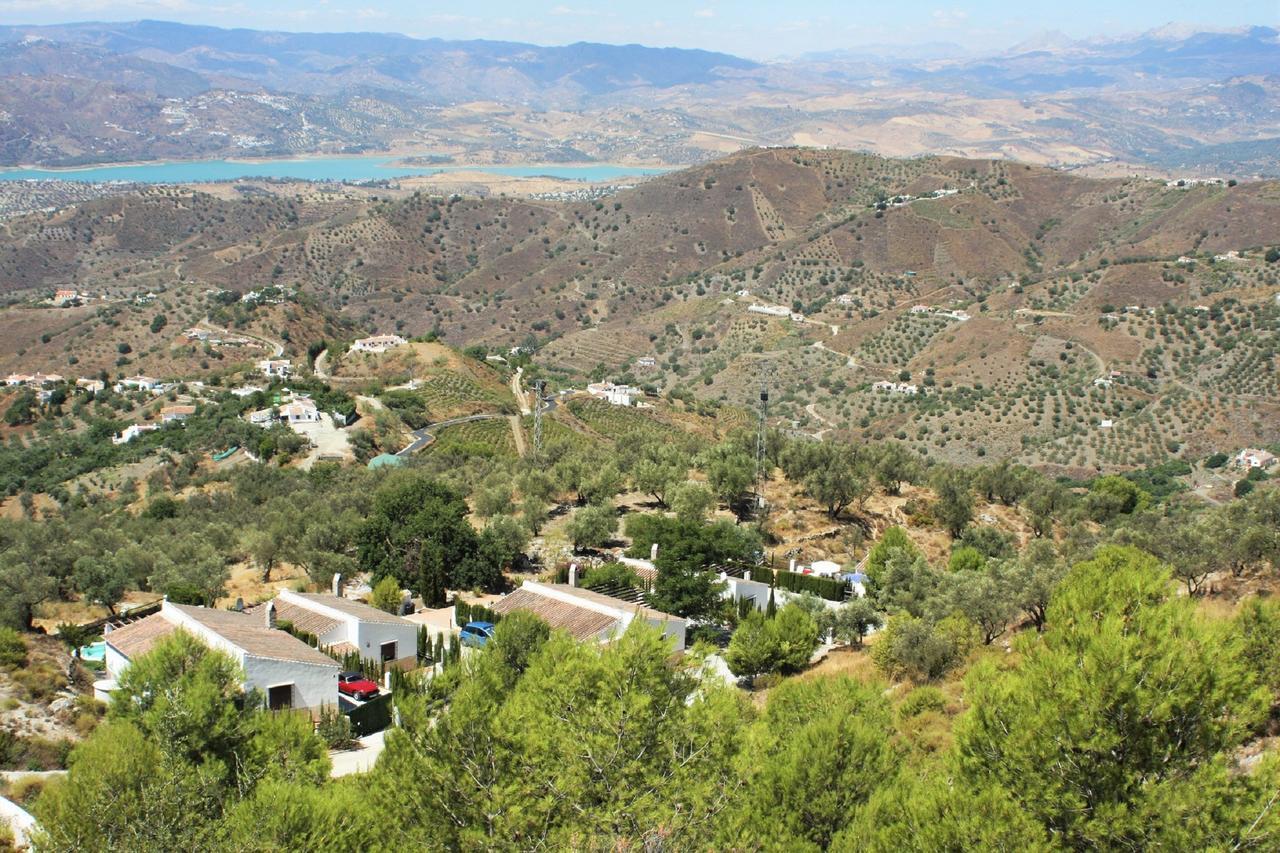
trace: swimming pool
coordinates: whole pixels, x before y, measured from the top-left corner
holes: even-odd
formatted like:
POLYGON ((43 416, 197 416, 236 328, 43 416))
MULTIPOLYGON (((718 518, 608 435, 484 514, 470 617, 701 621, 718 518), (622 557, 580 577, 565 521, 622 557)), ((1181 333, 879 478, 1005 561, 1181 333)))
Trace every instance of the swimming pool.
POLYGON ((105 657, 105 640, 80 647, 79 653, 81 660, 96 661, 103 661, 105 657))

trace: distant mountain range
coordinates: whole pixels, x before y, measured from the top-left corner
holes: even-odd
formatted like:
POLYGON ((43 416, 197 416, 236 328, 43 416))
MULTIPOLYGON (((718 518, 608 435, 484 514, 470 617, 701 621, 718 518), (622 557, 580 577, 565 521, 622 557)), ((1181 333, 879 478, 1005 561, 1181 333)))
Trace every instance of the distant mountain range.
POLYGON ((1005 157, 1066 166, 1118 164, 1251 174, 1280 174, 1280 33, 1269 27, 1190 33, 1171 27, 1132 37, 1082 42, 1051 35, 995 55, 975 56, 954 45, 878 46, 808 55, 787 62, 764 63, 708 51, 583 43, 554 47, 508 42, 427 40, 380 33, 317 34, 254 31, 141 21, 0 27, 0 163, 57 165, 155 158, 383 150, 430 151, 470 163, 608 159, 678 164, 706 159, 746 145, 825 145, 866 149, 889 155, 936 153, 1005 157))

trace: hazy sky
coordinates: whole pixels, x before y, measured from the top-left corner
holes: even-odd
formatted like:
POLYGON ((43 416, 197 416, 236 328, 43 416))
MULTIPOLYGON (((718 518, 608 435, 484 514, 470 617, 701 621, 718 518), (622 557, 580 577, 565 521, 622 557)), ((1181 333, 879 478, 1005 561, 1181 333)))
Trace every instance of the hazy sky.
POLYGON ((757 58, 766 58, 879 43, 908 44, 949 41, 971 49, 1003 48, 1050 30, 1076 38, 1134 33, 1177 21, 1213 28, 1280 23, 1280 0, 1235 0, 1228 2, 1169 0, 1022 0, 971 0, 967 2, 796 0, 685 3, 662 0, 611 3, 594 0, 471 0, 465 3, 404 0, 145 0, 0 0, 0 23, 21 24, 150 18, 225 26, 304 31, 386 31, 424 37, 501 39, 550 44, 589 41, 709 48, 757 58))

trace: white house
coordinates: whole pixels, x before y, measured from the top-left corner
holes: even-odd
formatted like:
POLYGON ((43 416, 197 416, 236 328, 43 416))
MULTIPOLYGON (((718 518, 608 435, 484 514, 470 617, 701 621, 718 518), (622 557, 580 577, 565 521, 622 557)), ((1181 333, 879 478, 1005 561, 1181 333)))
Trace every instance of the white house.
POLYGON ((137 622, 109 631, 104 635, 106 668, 112 679, 118 679, 133 660, 149 651, 156 642, 178 630, 185 630, 210 647, 231 654, 245 674, 244 688, 260 690, 271 708, 308 710, 315 716, 323 706, 338 704, 337 676, 341 667, 332 658, 275 626, 276 612, 270 605, 257 615, 177 604, 165 600, 160 611, 137 622))
POLYGON ((604 644, 621 635, 637 617, 662 630, 665 635, 674 639, 677 651, 685 648, 686 623, 684 619, 643 606, 570 585, 525 581, 521 587, 492 605, 494 611, 503 614, 519 611, 529 612, 545 621, 554 630, 565 630, 579 640, 593 640, 604 644))
POLYGON ((321 421, 321 415, 314 401, 308 398, 300 397, 279 408, 280 419, 289 424, 313 423, 321 421))
POLYGON ((128 425, 124 430, 112 437, 113 444, 120 445, 128 443, 144 433, 154 431, 159 429, 159 425, 153 424, 135 424, 128 425))
POLYGON ((185 421, 190 416, 195 413, 196 409, 195 405, 184 405, 180 404, 163 407, 161 410, 161 419, 163 423, 168 423, 185 421))
POLYGON ((631 406, 633 398, 642 395, 639 390, 630 386, 622 385, 616 385, 610 382, 587 384, 587 392, 593 396, 604 399, 613 405, 626 406, 631 406))
POLYGON ((758 304, 754 304, 748 307, 747 312, 779 317, 791 317, 791 311, 787 308, 779 306, 771 306, 758 304))
MULTIPOLYGON (((316 636, 320 645, 340 654, 356 650, 364 660, 410 670, 417 664, 417 636, 418 626, 414 623, 361 602, 330 594, 310 594, 281 590, 274 601, 277 619, 289 621, 296 628, 316 636)), ((264 605, 249 612, 264 610, 264 605)))
POLYGON ((77 388, 87 393, 97 394, 105 390, 105 383, 101 380, 85 378, 81 378, 76 380, 75 384, 77 388))
POLYGON ((269 359, 258 361, 257 366, 258 370, 268 377, 287 377, 291 375, 292 371, 291 361, 286 359, 269 359))
POLYGON ((252 424, 264 427, 270 427, 275 421, 277 416, 275 410, 271 408, 265 408, 251 412, 248 416, 249 422, 252 424))
POLYGON ((143 390, 155 393, 161 386, 158 380, 152 377, 141 375, 134 376, 122 379, 114 385, 114 390, 118 393, 122 393, 127 390, 143 390))
POLYGON ((1276 464, 1277 457, 1266 450, 1247 448, 1240 451, 1235 458, 1235 463, 1237 467, 1248 469, 1266 469, 1276 464))
POLYGON ((886 381, 880 381, 873 383, 872 388, 877 391, 888 393, 893 393, 909 395, 916 395, 919 390, 917 385, 908 383, 898 383, 886 381))
POLYGON ((354 341, 350 349, 354 352, 381 353, 408 343, 404 338, 398 335, 378 335, 354 341))

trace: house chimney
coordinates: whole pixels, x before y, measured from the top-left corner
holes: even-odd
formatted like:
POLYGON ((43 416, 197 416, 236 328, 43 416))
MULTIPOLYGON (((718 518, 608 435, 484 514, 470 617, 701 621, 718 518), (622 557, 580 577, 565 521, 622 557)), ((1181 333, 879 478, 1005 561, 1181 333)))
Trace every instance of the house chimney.
POLYGON ((578 578, 578 567, 576 563, 571 563, 569 567, 568 576, 568 585, 572 587, 576 587, 578 578))
POLYGON ((339 573, 335 573, 332 578, 332 594, 336 597, 341 597, 343 584, 342 575, 339 573))
POLYGON ((796 568, 796 561, 794 557, 789 560, 789 564, 788 571, 795 572, 796 568))
POLYGON ((656 560, 658 553, 659 546, 657 542, 653 542, 651 546, 650 553, 650 560, 652 561, 656 560))
POLYGON ((243 613, 245 606, 244 602, 243 597, 237 597, 236 601, 232 609, 236 612, 243 613))
POLYGON ((265 610, 265 624, 268 629, 274 629, 276 626, 276 610, 274 602, 269 602, 265 610))

